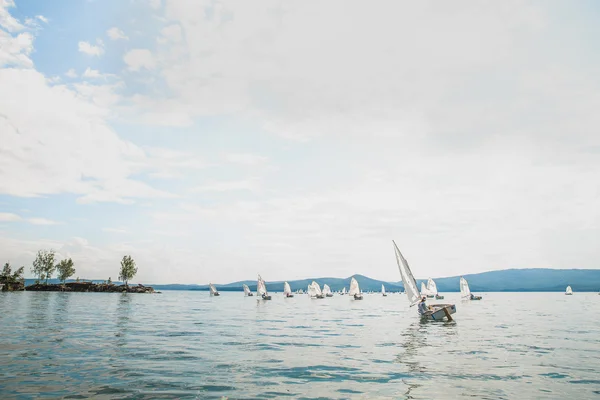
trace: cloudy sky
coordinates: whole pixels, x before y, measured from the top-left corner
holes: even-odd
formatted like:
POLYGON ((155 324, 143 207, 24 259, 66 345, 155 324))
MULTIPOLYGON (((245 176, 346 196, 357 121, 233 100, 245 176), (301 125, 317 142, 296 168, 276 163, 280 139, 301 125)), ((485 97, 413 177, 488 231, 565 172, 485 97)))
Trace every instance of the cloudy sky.
POLYGON ((0 261, 29 267, 38 248, 54 248, 61 257, 73 257, 79 277, 102 279, 117 277, 121 256, 131 254, 140 266, 136 280, 148 283, 221 282, 254 278, 258 272, 268 280, 326 276, 345 277, 358 272, 382 280, 399 280, 391 239, 395 239, 417 277, 456 275, 505 268, 600 268, 600 237, 600 7, 596 1, 410 1, 83 0, 0 0, 0 261))

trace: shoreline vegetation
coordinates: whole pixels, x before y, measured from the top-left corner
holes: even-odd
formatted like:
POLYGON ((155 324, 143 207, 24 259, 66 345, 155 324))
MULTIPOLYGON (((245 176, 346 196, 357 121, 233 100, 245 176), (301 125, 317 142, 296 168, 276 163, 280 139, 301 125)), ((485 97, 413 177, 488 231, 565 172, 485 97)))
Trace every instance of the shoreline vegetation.
POLYGON ((70 292, 104 292, 127 293, 156 293, 153 287, 140 284, 131 287, 128 283, 137 273, 138 269, 133 259, 129 254, 123 257, 119 274, 119 279, 125 284, 113 284, 110 276, 107 281, 97 283, 89 281, 81 281, 78 277, 75 282, 66 281, 75 274, 74 261, 70 258, 66 258, 57 263, 55 250, 39 250, 32 264, 31 271, 37 278, 34 284, 26 286, 24 275, 25 266, 22 266, 13 272, 12 266, 7 261, 0 274, 0 291, 47 291, 70 292), (59 283, 47 283, 57 271, 59 283))

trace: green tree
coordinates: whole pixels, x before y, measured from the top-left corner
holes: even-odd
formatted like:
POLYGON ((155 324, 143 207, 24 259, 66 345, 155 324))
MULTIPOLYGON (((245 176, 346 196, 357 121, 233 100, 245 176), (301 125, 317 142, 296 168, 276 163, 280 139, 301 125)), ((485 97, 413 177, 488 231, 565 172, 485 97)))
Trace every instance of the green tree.
POLYGON ((5 290, 12 290, 9 288, 13 285, 23 281, 24 266, 23 266, 13 272, 10 263, 5 263, 5 264, 0 275, 0 283, 6 285, 5 290))
POLYGON ((75 271, 74 264, 71 258, 63 260, 57 265, 57 267, 59 280, 63 282, 63 284, 65 283, 66 279, 74 275, 75 271))
POLYGON ((132 257, 128 255, 123 257, 121 264, 121 268, 119 278, 120 280, 124 281, 126 286, 128 286, 128 281, 132 279, 137 273, 137 269, 136 264, 132 257))
POLYGON ((8 282, 12 276, 12 268, 10 265, 10 263, 5 263, 5 264, 0 275, 0 283, 8 283, 8 282))
POLYGON ((44 279, 47 285, 47 280, 51 277, 55 270, 57 266, 54 264, 55 260, 55 254, 54 250, 39 250, 37 254, 36 258, 33 263, 32 273, 38 277, 40 281, 44 279))

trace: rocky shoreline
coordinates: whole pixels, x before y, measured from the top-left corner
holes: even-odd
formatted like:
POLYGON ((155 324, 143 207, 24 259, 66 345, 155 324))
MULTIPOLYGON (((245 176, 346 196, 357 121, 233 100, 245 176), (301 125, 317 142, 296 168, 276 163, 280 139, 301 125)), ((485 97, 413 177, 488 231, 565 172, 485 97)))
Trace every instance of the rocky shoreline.
POLYGON ((110 284, 86 282, 70 282, 65 284, 34 284, 26 287, 25 291, 47 291, 70 292, 108 292, 121 293, 125 292, 130 293, 161 293, 159 292, 155 292, 152 287, 139 284, 135 286, 131 286, 110 284))

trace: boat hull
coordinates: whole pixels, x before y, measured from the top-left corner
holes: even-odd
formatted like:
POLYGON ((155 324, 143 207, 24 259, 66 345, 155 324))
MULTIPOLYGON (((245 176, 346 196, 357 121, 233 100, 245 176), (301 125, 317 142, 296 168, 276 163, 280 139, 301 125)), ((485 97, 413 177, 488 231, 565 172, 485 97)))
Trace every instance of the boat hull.
POLYGON ((439 300, 444 299, 444 296, 438 295, 437 296, 436 294, 435 299, 439 300))
POLYGON ((262 296, 262 299, 265 300, 271 300, 271 296, 269 295, 267 296, 262 296))
POLYGON ((333 297, 333 294, 326 294, 326 297, 333 297))
POLYGON ((456 312, 456 308, 454 304, 434 304, 430 306, 430 310, 434 312, 422 316, 422 319, 430 320, 434 321, 451 320, 453 319, 448 317, 456 312))
POLYGON ((363 300, 363 296, 361 295, 355 295, 353 296, 354 300, 363 300))
POLYGON ((572 293, 565 293, 565 295, 572 295, 572 293))
POLYGON ((295 296, 291 294, 288 294, 284 297, 288 298, 292 298, 295 296))

